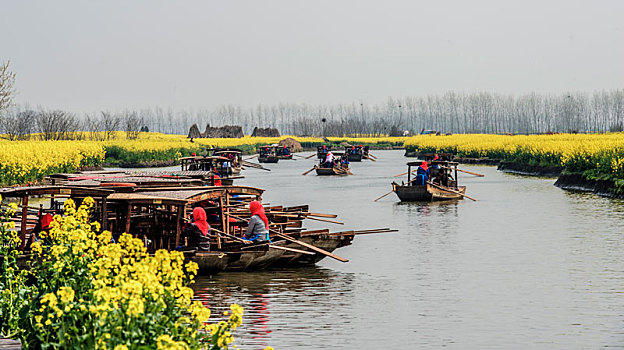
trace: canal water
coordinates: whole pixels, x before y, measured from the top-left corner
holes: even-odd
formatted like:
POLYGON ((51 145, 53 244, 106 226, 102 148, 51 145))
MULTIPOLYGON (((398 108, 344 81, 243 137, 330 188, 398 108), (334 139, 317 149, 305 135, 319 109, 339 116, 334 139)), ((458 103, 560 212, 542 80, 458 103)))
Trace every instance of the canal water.
POLYGON ((336 213, 344 225, 315 222, 306 225, 311 228, 331 227, 334 231, 389 227, 400 231, 395 233, 356 236, 352 245, 334 252, 351 261, 343 263, 327 258, 314 267, 272 270, 246 273, 222 273, 198 278, 194 288, 199 298, 206 302, 217 317, 233 302, 245 307, 244 324, 236 332, 236 343, 243 349, 261 349, 269 345, 277 349, 440 349, 585 349, 624 348, 624 202, 581 193, 566 192, 553 186, 555 179, 516 176, 499 172, 494 167, 461 165, 463 169, 485 174, 484 179, 462 174, 459 181, 467 186, 467 193, 479 201, 462 200, 448 203, 400 203, 394 193, 374 203, 375 198, 391 190, 392 176, 406 171, 403 151, 375 151, 378 162, 351 163, 354 176, 338 177, 301 176, 316 163, 302 158, 266 165, 272 172, 248 169, 237 183, 265 188, 264 202, 274 205, 309 204, 312 212, 336 213))

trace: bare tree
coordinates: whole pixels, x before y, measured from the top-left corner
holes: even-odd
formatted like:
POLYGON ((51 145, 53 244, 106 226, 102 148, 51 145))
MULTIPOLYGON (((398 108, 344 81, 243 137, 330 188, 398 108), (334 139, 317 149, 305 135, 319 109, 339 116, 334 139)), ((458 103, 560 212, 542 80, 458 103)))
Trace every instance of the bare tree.
POLYGON ((59 110, 55 110, 53 111, 39 111, 37 118, 37 123, 38 129, 41 134, 40 136, 42 140, 64 140, 73 137, 72 133, 78 131, 78 121, 73 114, 59 110))
POLYGON ((0 111, 7 108, 11 105, 13 100, 13 96, 15 92, 14 86, 15 78, 15 73, 9 70, 10 60, 4 63, 0 63, 0 111))
POLYGON ((125 112, 123 117, 126 134, 128 139, 137 139, 143 124, 143 118, 138 116, 137 112, 125 112))
POLYGON ((8 112, 0 120, 0 131, 5 133, 8 139, 12 141, 15 140, 22 140, 28 138, 30 133, 33 131, 33 126, 35 123, 37 118, 37 114, 35 111, 28 109, 20 111, 16 108, 8 112))

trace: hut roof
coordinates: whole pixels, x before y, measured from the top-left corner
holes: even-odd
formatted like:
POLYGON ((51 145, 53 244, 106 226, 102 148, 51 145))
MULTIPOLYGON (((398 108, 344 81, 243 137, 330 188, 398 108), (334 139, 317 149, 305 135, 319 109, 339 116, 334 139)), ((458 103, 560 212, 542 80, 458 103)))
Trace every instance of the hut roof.
POLYGON ((110 190, 90 188, 86 187, 50 186, 27 186, 25 187, 13 187, 0 189, 0 194, 4 197, 20 197, 37 195, 56 194, 54 195, 61 194, 77 196, 82 196, 105 197, 114 192, 110 190))

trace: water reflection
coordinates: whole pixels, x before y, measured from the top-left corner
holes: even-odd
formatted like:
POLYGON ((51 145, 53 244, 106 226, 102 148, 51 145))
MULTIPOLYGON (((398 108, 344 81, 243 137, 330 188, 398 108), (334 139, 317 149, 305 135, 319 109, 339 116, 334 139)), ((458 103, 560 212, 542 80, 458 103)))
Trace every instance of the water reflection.
MULTIPOLYGON (((250 349, 262 349, 269 345, 276 345, 270 341, 271 334, 275 331, 288 338, 313 335, 316 331, 287 321, 291 318, 303 314, 317 319, 335 308, 345 304, 349 304, 352 297, 351 285, 353 280, 353 274, 341 273, 315 266, 295 269, 277 269, 248 273, 223 273, 210 277, 199 277, 193 287, 196 292, 196 297, 212 309, 215 321, 233 303, 238 303, 245 308, 244 325, 239 331, 238 344, 250 349)), ((326 326, 331 328, 332 324, 329 320, 326 326)))

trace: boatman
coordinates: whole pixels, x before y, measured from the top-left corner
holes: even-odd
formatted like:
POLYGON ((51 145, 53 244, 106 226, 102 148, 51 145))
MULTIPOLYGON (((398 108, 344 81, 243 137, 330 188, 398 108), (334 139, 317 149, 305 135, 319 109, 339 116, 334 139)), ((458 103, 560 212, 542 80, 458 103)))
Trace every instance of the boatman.
POLYGON ((430 176, 430 172, 428 168, 428 163, 424 160, 417 169, 416 178, 416 182, 415 180, 416 185, 425 185, 425 184, 428 180, 430 176))
POLYGON ((282 154, 285 155, 285 156, 290 154, 289 150, 287 146, 285 146, 284 145, 282 154))
POLYGON ((269 234, 269 223, 262 204, 258 201, 252 201, 249 208, 252 216, 249 221, 247 229, 244 236, 244 239, 257 242, 260 241, 270 241, 269 234))

